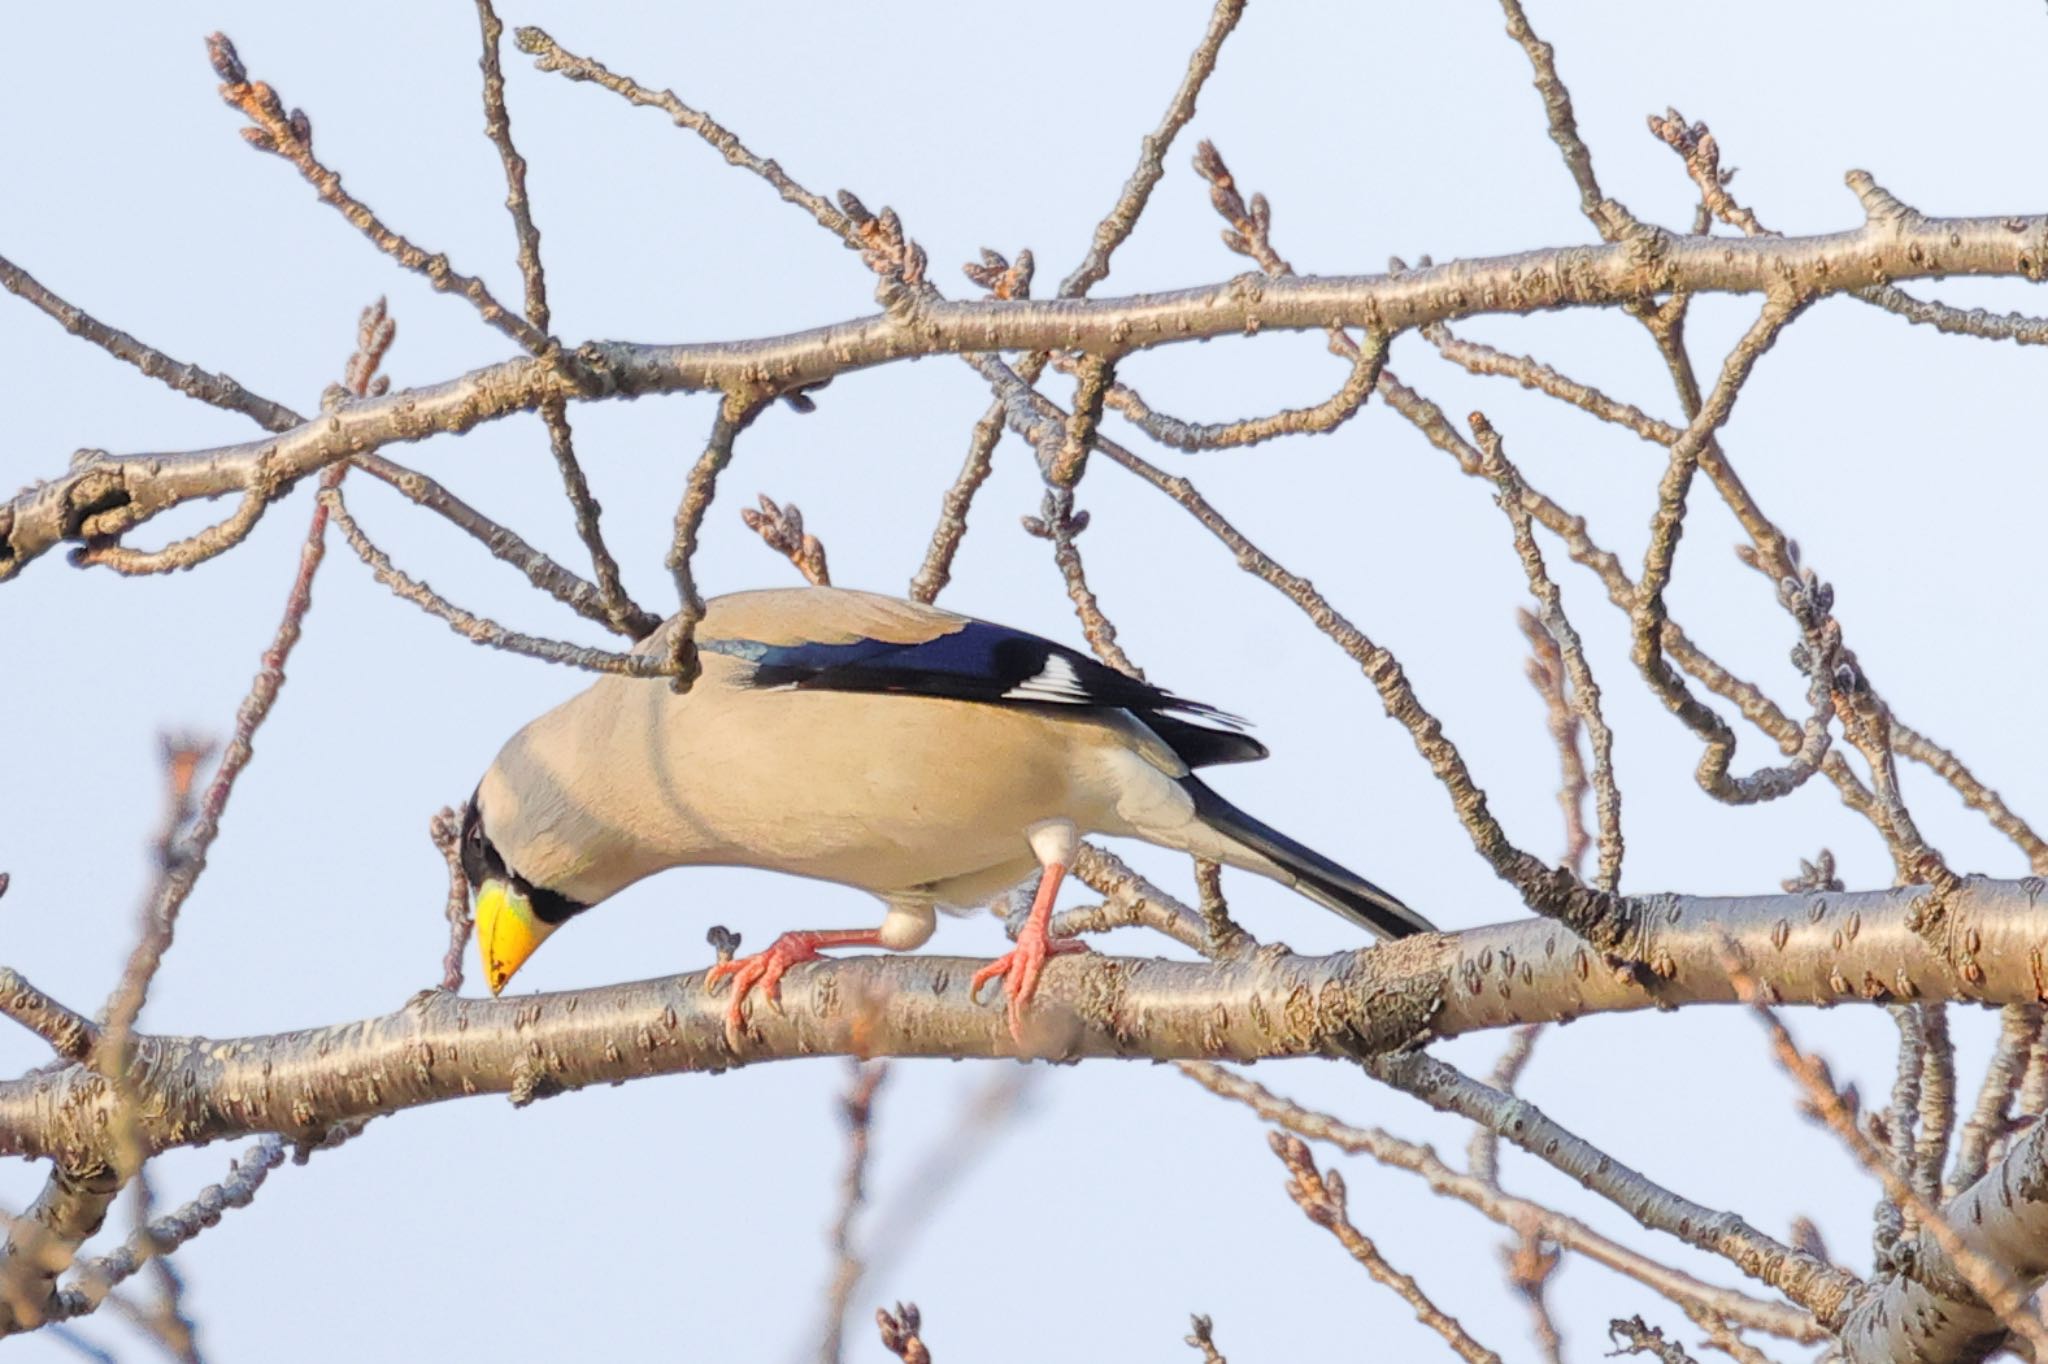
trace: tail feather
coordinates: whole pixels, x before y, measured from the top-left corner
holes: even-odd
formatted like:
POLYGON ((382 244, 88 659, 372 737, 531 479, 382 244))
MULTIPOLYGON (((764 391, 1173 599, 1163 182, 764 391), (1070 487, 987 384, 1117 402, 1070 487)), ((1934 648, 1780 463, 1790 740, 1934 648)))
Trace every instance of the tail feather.
MULTIPOLYGON (((1388 892, 1240 810, 1197 779, 1189 776, 1180 783, 1193 799, 1198 820, 1278 870, 1278 877, 1306 896, 1352 922, 1388 939, 1435 931, 1435 926, 1388 892)), ((1252 870, 1268 871, 1266 867, 1254 864, 1252 870)))

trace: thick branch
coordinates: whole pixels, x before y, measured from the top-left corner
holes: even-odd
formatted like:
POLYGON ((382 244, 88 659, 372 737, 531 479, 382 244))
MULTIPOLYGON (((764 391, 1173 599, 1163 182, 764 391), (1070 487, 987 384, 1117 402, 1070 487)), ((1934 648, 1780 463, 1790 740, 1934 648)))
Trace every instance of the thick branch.
MULTIPOLYGON (((255 489, 274 499, 298 479, 347 455, 473 426, 549 402, 697 391, 781 392, 912 356, 979 351, 1079 350, 1102 356, 1222 335, 1356 325, 1395 331, 1480 314, 1522 314, 1563 307, 1618 306, 1669 291, 1793 294, 1808 300, 1888 281, 1943 275, 2040 277, 2048 252, 2048 215, 1939 219, 1886 210, 1852 231, 1802 238, 1709 239, 1644 230, 1614 244, 1545 249, 1380 275, 1272 278, 1255 275, 1188 289, 1106 300, 949 301, 920 295, 897 313, 855 319, 788 335, 741 342, 662 346, 594 342, 579 349, 570 365, 530 357, 493 365, 439 385, 360 403, 266 440, 206 451, 113 458, 95 452, 71 471, 0 505, 0 579, 62 542, 113 539, 175 504, 255 489)), ((1866 176, 1850 179, 1867 203, 1884 204, 1866 176)))
MULTIPOLYGON (((1939 1360, 1975 1364, 2007 1345, 2008 1334, 1998 1315, 1972 1291, 1929 1227, 1923 1226, 1909 1248, 1913 1277, 1893 1276, 1875 1281, 1853 1307, 1840 1338, 1844 1360, 1857 1364, 1904 1359, 1939 1360)), ((1992 1261, 2030 1292, 2048 1278, 2048 1124, 2037 1123, 2003 1160, 1944 1209, 1946 1221, 1967 1251, 1992 1261)))
MULTIPOLYGON (((1927 888, 1712 899, 1663 895, 1630 902, 1642 922, 1645 971, 1617 970, 1551 920, 1530 920, 1312 959, 1269 947, 1220 963, 1073 957, 1052 962, 1041 987, 1029 1052, 1042 1057, 1236 1060, 1375 1051, 1501 1025, 1737 999, 1724 957, 1732 941, 1767 996, 1781 1003, 1823 1005, 1877 998, 2025 1003, 2040 996, 2048 927, 2035 907, 2042 882, 1966 881, 1950 902, 1953 927, 1979 945, 1968 971, 1958 974, 1911 926, 1927 888)), ((781 1011, 755 1006, 738 1050, 726 1043, 723 992, 707 993, 700 973, 586 990, 489 1001, 425 992, 392 1014, 322 1029, 227 1040, 139 1036, 134 1079, 151 1097, 137 1134, 147 1152, 267 1131, 318 1136, 338 1124, 474 1093, 506 1093, 521 1101, 585 1085, 813 1055, 996 1057, 1019 1055, 1001 1011, 967 999, 972 962, 933 956, 877 956, 797 966, 785 980, 781 1011)), ((117 1098, 104 1076, 75 1065, 0 1083, 0 1153, 88 1164, 102 1155, 117 1098)))

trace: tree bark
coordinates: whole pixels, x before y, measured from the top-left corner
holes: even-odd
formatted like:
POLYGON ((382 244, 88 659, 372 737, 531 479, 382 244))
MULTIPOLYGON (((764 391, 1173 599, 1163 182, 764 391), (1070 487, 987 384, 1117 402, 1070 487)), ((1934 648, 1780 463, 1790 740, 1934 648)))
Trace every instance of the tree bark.
MULTIPOLYGON (((815 1055, 1253 1060, 1295 1056, 1386 1052, 1488 1027, 1738 999, 1726 969, 1732 955, 1775 1003, 1819 1005, 1881 999, 2014 1004, 2043 999, 2048 916, 2037 907, 2044 881, 1968 879, 1935 915, 1929 889, 1720 898, 1657 896, 1625 899, 1638 966, 1606 959, 1552 920, 1532 919, 1314 958, 1271 946, 1220 963, 1070 956, 1049 965, 1023 1049, 1010 1037, 1002 1009, 968 999, 966 981, 980 963, 947 957, 879 955, 797 966, 785 980, 781 1009, 750 1000, 747 1026, 735 1047, 723 1031, 724 991, 707 992, 701 973, 567 992, 490 1000, 426 991, 390 1014, 315 1029, 232 1039, 138 1036, 132 1083, 144 1100, 138 1135, 146 1153, 267 1131, 313 1140, 338 1125, 475 1093, 509 1093, 517 1103, 592 1084, 815 1055)), ((108 1163, 116 1095, 102 1075, 75 1063, 0 1083, 0 1155, 51 1158, 76 1169, 108 1163)))

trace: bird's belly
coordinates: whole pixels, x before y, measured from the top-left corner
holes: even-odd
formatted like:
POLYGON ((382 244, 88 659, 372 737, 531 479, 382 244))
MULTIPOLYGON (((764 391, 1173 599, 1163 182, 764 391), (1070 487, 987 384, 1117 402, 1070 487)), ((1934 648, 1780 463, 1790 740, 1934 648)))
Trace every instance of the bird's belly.
POLYGON ((1105 817, 1070 744, 1047 741, 1045 719, 1031 712, 918 697, 854 697, 822 692, 766 692, 746 699, 766 712, 747 725, 745 746, 694 735, 694 771, 724 774, 728 784, 697 808, 719 847, 714 858, 848 884, 886 895, 1032 865, 1026 831, 1041 820, 1066 817, 1086 831, 1102 827, 1105 817), (748 781, 749 771, 774 779, 748 781))

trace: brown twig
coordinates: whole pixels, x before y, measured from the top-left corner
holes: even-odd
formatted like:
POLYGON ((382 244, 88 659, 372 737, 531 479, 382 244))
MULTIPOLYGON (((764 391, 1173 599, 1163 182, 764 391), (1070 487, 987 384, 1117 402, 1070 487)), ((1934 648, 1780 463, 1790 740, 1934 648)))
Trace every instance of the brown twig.
POLYGON ((394 595, 445 621, 454 632, 479 645, 588 671, 638 677, 667 676, 668 665, 662 658, 650 653, 625 654, 524 634, 460 607, 395 566, 389 556, 368 537, 348 509, 339 489, 323 487, 319 495, 320 506, 330 513, 352 551, 394 595))
POLYGON ((1562 1251, 1547 1245, 1533 1231, 1525 1231, 1518 1240, 1500 1249, 1509 1285, 1524 1302, 1531 1316, 1531 1330, 1547 1364, 1562 1364, 1562 1338, 1548 1304, 1547 1286, 1561 1263, 1562 1251))
POLYGON ((1881 1181, 1889 1199, 1907 1212, 1933 1238, 1969 1287, 2038 1357, 2048 1358, 2048 1325, 2028 1304, 2027 1295, 2000 1263, 1968 1246, 1940 1210, 1889 1162, 1857 1125, 1852 1109, 1837 1088, 1824 1061, 1800 1049, 1745 970, 1731 964, 1730 975, 1768 1035, 1776 1061, 1804 1090, 1811 1114, 1831 1130, 1862 1166, 1881 1181))
POLYGON ((1371 1058, 1364 1063, 1371 1074, 1434 1108, 1489 1126, 1511 1142, 1572 1177, 1649 1228, 1672 1234, 1697 1248, 1719 1256, 1812 1312, 1825 1327, 1838 1327, 1858 1280, 1837 1268, 1820 1263, 1754 1228, 1734 1213, 1712 1210, 1659 1186, 1555 1122, 1527 1101, 1496 1090, 1423 1053, 1405 1053, 1371 1058))
POLYGON ((1244 13, 1244 0, 1216 0, 1205 33, 1191 55, 1183 77, 1154 130, 1142 139, 1139 161, 1123 187, 1115 204, 1095 228, 1088 254, 1062 282, 1057 297, 1078 300, 1109 274, 1111 257, 1134 230, 1164 172, 1164 158, 1181 129, 1192 119, 1199 95, 1213 72, 1223 44, 1234 30, 1244 13))
POLYGON ((1042 462, 1045 480, 1056 490, 1071 490, 1082 476, 1088 456, 1095 446, 1107 394, 1114 383, 1115 357, 1086 355, 1075 361, 1076 385, 1067 420, 1058 442, 1048 447, 1042 462))
POLYGON ((709 438, 688 479, 676 516, 674 539, 666 562, 676 583, 680 606, 668 633, 664 668, 678 693, 687 691, 702 670, 693 636, 707 609, 695 583, 692 564, 705 515, 715 493, 718 477, 731 460, 735 442, 760 411, 764 403, 730 394, 721 399, 709 438))
POLYGON ((512 219, 518 246, 518 261, 524 285, 526 318, 539 333, 551 331, 551 312, 547 298, 546 277, 540 251, 541 235, 533 219, 527 188, 527 164, 513 140, 500 59, 500 46, 503 28, 491 0, 475 0, 483 42, 479 65, 483 78, 485 133, 500 155, 507 186, 506 208, 512 219))
MULTIPOLYGON (((1546 1240, 1538 1226, 1526 1220, 1516 1228, 1516 1238, 1500 1249, 1508 1283, 1529 1309, 1535 1341, 1550 1364, 1561 1364, 1562 1340, 1548 1306, 1546 1290, 1561 1261, 1561 1251, 1546 1240)), ((1504 1093, 1513 1093, 1528 1062, 1543 1025, 1533 1024, 1515 1030, 1489 1078, 1490 1085, 1504 1093)), ((1498 1150, 1499 1135, 1493 1128, 1478 1124, 1468 1145, 1468 1164, 1472 1177, 1499 1190, 1498 1150)))
POLYGON ((251 1145, 230 1166, 228 1176, 219 1183, 205 1187, 192 1201, 140 1228, 114 1251, 81 1263, 75 1275, 56 1298, 51 1321, 68 1320, 97 1311, 112 1290, 154 1259, 169 1255, 205 1229, 217 1224, 225 1210, 247 1207, 268 1176, 287 1156, 286 1144, 280 1138, 268 1137, 251 1145))
MULTIPOLYGON (((159 1255, 150 1260, 149 1271, 156 1290, 150 1305, 139 1312, 137 1320, 166 1352, 183 1364, 203 1364, 197 1341, 196 1324, 184 1309, 184 1284, 182 1275, 167 1256, 159 1255)), ((147 1167, 139 1170, 131 1183, 137 1229, 145 1230, 154 1218, 154 1190, 147 1167)))
MULTIPOLYGON (((1099 454, 1135 474, 1179 504, 1231 551, 1240 567, 1281 592, 1357 663, 1380 695, 1388 714, 1409 731, 1419 751, 1447 792, 1476 849, 1504 880, 1517 887, 1532 910, 1557 918, 1603 950, 1616 951, 1630 934, 1613 895, 1581 887, 1568 871, 1549 866, 1511 842, 1441 723, 1421 704, 1397 659, 1336 610, 1308 580, 1289 572, 1236 529, 1184 477, 1170 476, 1105 436, 1098 441, 1099 454)), ((968 358, 1006 401, 1006 418, 1018 433, 1035 442, 1065 418, 1057 406, 1024 385, 1016 374, 995 357, 983 355, 968 358)))
MULTIPOLYGON (((1827 739, 1825 723, 1811 727, 1811 740, 1788 766, 1763 770, 1743 778, 1731 778, 1727 772, 1735 750, 1735 736, 1715 710, 1696 699, 1663 653, 1663 627, 1669 621, 1664 598, 1671 579, 1686 511, 1688 494, 1702 451, 1728 417, 1755 364, 1805 306, 1803 300, 1772 298, 1729 354, 1713 390, 1672 448, 1651 525, 1651 537, 1631 610, 1632 652, 1637 667, 1662 702, 1706 744, 1698 775, 1702 787, 1718 799, 1737 804, 1774 799, 1795 790, 1816 769, 1827 739)), ((1819 690, 1828 676, 1824 658, 1814 658, 1809 669, 1819 690)), ((1818 615, 1825 618, 1827 608, 1814 597, 1818 615)))
POLYGON ((1043 1081, 1046 1073, 1039 1067, 996 1067, 961 1100, 950 1124, 914 1162, 919 1176, 877 1211, 866 1245, 867 1279, 872 1282, 900 1260, 921 1232, 930 1227, 936 1210, 954 1192, 974 1163, 988 1154, 1005 1128, 1022 1113, 1035 1086, 1043 1081))
POLYGON ((1544 102, 1549 130, 1578 189, 1582 211, 1608 241, 1618 240, 1639 225, 1625 207, 1604 195, 1594 173, 1590 152, 1579 134, 1569 92, 1556 71, 1553 47, 1539 38, 1531 28, 1519 0, 1501 0, 1509 34, 1521 45, 1534 71, 1534 83, 1544 102))
POLYGON ((253 125, 243 131, 244 138, 257 150, 277 155, 293 164, 325 203, 333 207, 374 245, 406 268, 423 275, 437 291, 454 293, 470 302, 485 321, 537 356, 549 349, 547 335, 502 305, 481 280, 454 270, 445 255, 427 252, 383 223, 367 206, 344 190, 340 175, 323 164, 313 152, 311 120, 299 109, 287 111, 274 89, 262 81, 252 82, 231 40, 217 32, 208 37, 209 58, 222 82, 220 93, 224 101, 241 112, 253 125))
MULTIPOLYGON (((1704 122, 1688 123, 1676 109, 1667 109, 1665 116, 1649 116, 1650 132, 1680 156, 1700 192, 1702 212, 1740 230, 1747 236, 1779 236, 1762 225, 1752 210, 1740 204, 1726 188, 1734 172, 1721 170, 1718 143, 1704 122)), ((1880 284, 1854 291, 1854 297, 1920 325, 1930 325, 1940 332, 2029 345, 2048 344, 2048 320, 2013 312, 1995 315, 1982 308, 1965 310, 1935 301, 1922 301, 1891 285, 1880 284)))
MULTIPOLYGON (((518 246, 518 261, 524 285, 524 311, 533 329, 544 336, 551 332, 551 315, 540 248, 540 233, 533 219, 527 187, 527 164, 513 140, 500 60, 500 46, 503 28, 491 0, 476 0, 481 32, 485 132, 499 153, 507 185, 506 207, 512 219, 518 246)), ((540 410, 574 515, 578 533, 591 557, 609 628, 636 640, 652 633, 660 621, 637 606, 625 592, 617 563, 601 536, 601 507, 591 493, 575 449, 565 401, 557 398, 542 402, 540 410)))
MULTIPOLYGON (((1113 205, 1094 230, 1089 251, 1061 284, 1055 297, 1078 300, 1109 274, 1112 256, 1134 230, 1164 172, 1164 156, 1194 113, 1198 96, 1213 72, 1222 46, 1242 17, 1245 0, 1216 0, 1206 30, 1156 128, 1142 139, 1139 160, 1113 205)), ((1003 403, 999 398, 975 425, 961 472, 943 497, 941 511, 922 564, 911 583, 911 596, 921 602, 932 602, 950 579, 951 565, 966 531, 966 517, 976 492, 989 475, 994 450, 1004 426, 1003 403)), ((968 276, 1001 301, 1028 299, 1034 264, 1029 252, 1020 252, 1014 265, 985 250, 980 274, 970 267, 968 276)), ((1037 351, 1021 357, 1016 369, 1026 384, 1035 384, 1051 352, 1037 351)))
POLYGON ((47 1042, 58 1057, 71 1061, 82 1061, 90 1055, 99 1042, 100 1030, 92 1020, 62 1005, 39 990, 12 968, 0 967, 0 1012, 47 1042))
POLYGON ((470 909, 470 887, 462 861, 460 844, 462 824, 461 812, 452 807, 444 807, 428 821, 430 838, 444 857, 450 879, 445 914, 449 924, 449 942, 443 957, 440 988, 449 992, 460 992, 464 981, 464 958, 474 924, 470 909))
POLYGON ((1569 701, 1569 686, 1560 645, 1533 612, 1518 607, 1516 623, 1531 647, 1524 674, 1544 704, 1547 728, 1558 751, 1561 777, 1558 798, 1564 825, 1563 864, 1583 877, 1585 856, 1593 842, 1584 820, 1584 800, 1590 788, 1579 741, 1583 723, 1569 701))
MULTIPOLYGON (((1068 910, 1055 917, 1055 936, 1068 936, 1126 926, 1148 926, 1199 952, 1209 955, 1210 925, 1199 913, 1137 873, 1118 856, 1094 844, 1083 843, 1071 870, 1075 879, 1106 897, 1107 903, 1096 910, 1068 910)), ((1255 941, 1244 935, 1243 942, 1255 946, 1255 941)))
POLYGON ((909 597, 923 603, 933 602, 951 580, 952 565, 967 531, 967 519, 977 493, 992 471, 993 453, 1004 428, 1002 405, 997 401, 975 425, 961 470, 942 497, 940 515, 919 568, 910 581, 909 597))
POLYGON ((68 332, 99 347, 148 376, 185 395, 222 409, 242 413, 272 432, 282 432, 300 425, 304 419, 294 411, 248 390, 225 374, 216 374, 164 354, 127 333, 101 322, 83 309, 58 296, 14 263, 0 256, 0 286, 25 300, 57 321, 68 332))
POLYGON ((1318 1171, 1306 1143, 1288 1133, 1269 1132, 1269 1145, 1289 1171, 1288 1193, 1312 1223, 1329 1231, 1376 1281, 1389 1288, 1410 1305, 1418 1320, 1441 1336, 1460 1357, 1472 1364, 1499 1364, 1499 1357, 1473 1339, 1456 1320, 1436 1307, 1413 1278, 1391 1267, 1375 1246, 1348 1218, 1346 1190, 1341 1176, 1334 1168, 1325 1175, 1318 1171))
POLYGON ((1155 411, 1135 389, 1116 383, 1106 394, 1106 404, 1161 444, 1190 453, 1243 448, 1292 434, 1328 434, 1359 413, 1378 383, 1387 356, 1391 335, 1369 329, 1343 385, 1329 398, 1310 407, 1286 409, 1265 416, 1220 423, 1193 423, 1155 411))
MULTIPOLYGON (((1508 1043, 1496 1061, 1488 1083, 1503 1093, 1513 1093, 1532 1056, 1535 1042, 1541 1031, 1541 1025, 1531 1024, 1514 1029, 1508 1043)), ((1467 1147, 1467 1164, 1473 1177, 1498 1188, 1499 1182, 1498 1158, 1499 1134, 1488 1126, 1477 1126, 1467 1147)))
MULTIPOLYGON (((1524 500, 1520 475, 1505 454, 1503 439, 1482 414, 1474 412, 1469 420, 1489 474, 1499 490, 1498 502, 1510 520, 1517 551, 1538 607, 1537 618, 1544 634, 1554 641, 1561 673, 1557 685, 1561 694, 1569 681, 1569 694, 1560 696, 1583 727, 1590 741, 1592 786, 1599 829, 1599 868, 1594 885, 1610 893, 1618 888, 1625 849, 1621 824, 1621 798, 1612 762, 1613 735, 1601 708, 1601 696, 1579 635, 1565 612, 1561 593, 1546 568, 1524 500)), ((1568 835, 1566 865, 1577 871, 1584 852, 1583 828, 1575 857, 1569 830, 1576 824, 1579 799, 1570 778, 1577 751, 1576 735, 1552 720, 1552 734, 1565 758, 1566 780, 1560 799, 1565 804, 1568 835)), ((1531 677, 1543 691, 1539 665, 1532 665, 1531 677)))
MULTIPOLYGON (((2006 277, 2030 273, 2045 224, 2040 216, 1957 217, 1869 217, 1861 228, 1819 237, 1742 240, 1665 238, 1652 253, 1629 243, 1541 250, 1385 275, 1271 280, 1250 291, 1239 280, 1121 299, 997 302, 948 300, 906 284, 907 306, 786 336, 674 345, 591 342, 577 349, 578 362, 604 378, 587 394, 557 361, 528 356, 504 361, 437 385, 396 393, 261 441, 203 451, 90 456, 62 475, 38 483, 0 505, 0 578, 10 579, 57 544, 117 539, 174 504, 263 488, 271 498, 327 464, 391 443, 463 431, 557 397, 573 401, 750 387, 771 373, 778 394, 811 387, 846 372, 921 355, 1062 349, 1121 354, 1248 330, 1328 330, 1334 323, 1407 329, 1484 313, 1531 314, 1554 308, 1622 307, 1652 291, 1771 293, 1795 284, 1815 299, 1876 282, 1932 275, 2006 277)), ((1876 187, 1856 173, 1851 187, 1883 209, 1876 187)))
POLYGON ((853 1224, 864 1201, 875 1095, 889 1072, 885 1061, 855 1061, 851 1063, 851 1085, 839 1104, 847 1133, 847 1158, 841 1182, 838 1212, 830 1235, 835 1262, 826 1297, 825 1325, 818 1355, 825 1364, 836 1364, 842 1357, 846 1317, 853 1293, 867 1272, 853 1234, 853 1224))
POLYGON ((1609 1325, 1609 1334, 1620 1346, 1613 1354, 1651 1354, 1662 1364, 1696 1364, 1695 1360, 1678 1342, 1666 1339, 1661 1328, 1648 1326, 1640 1315, 1626 1319, 1613 1319, 1609 1325))
MULTIPOLYGON (((529 582, 592 622, 609 628, 611 620, 600 589, 560 564, 508 528, 488 518, 426 474, 372 453, 354 458, 352 464, 387 484, 416 504, 435 513, 480 542, 493 556, 519 570, 529 582)), ((646 625, 648 634, 659 625, 659 618, 644 614, 634 620, 635 631, 646 625)))
POLYGON ((1074 497, 1070 488, 1049 488, 1043 496, 1040 516, 1023 518, 1026 533, 1048 540, 1054 547, 1054 558, 1091 649, 1107 664, 1130 676, 1143 680, 1144 674, 1119 645, 1115 625, 1108 619, 1088 581, 1076 538, 1092 523, 1089 513, 1074 510, 1074 497))
POLYGON ((2009 1130, 2015 1098, 2032 1049, 2042 1030, 2043 1009, 2037 1004, 2008 1005, 2001 1013, 2001 1030, 1970 1117, 1963 1123, 1954 1165, 1942 1195, 1949 1199, 1981 1178, 1991 1159, 1993 1150, 2009 1130))

